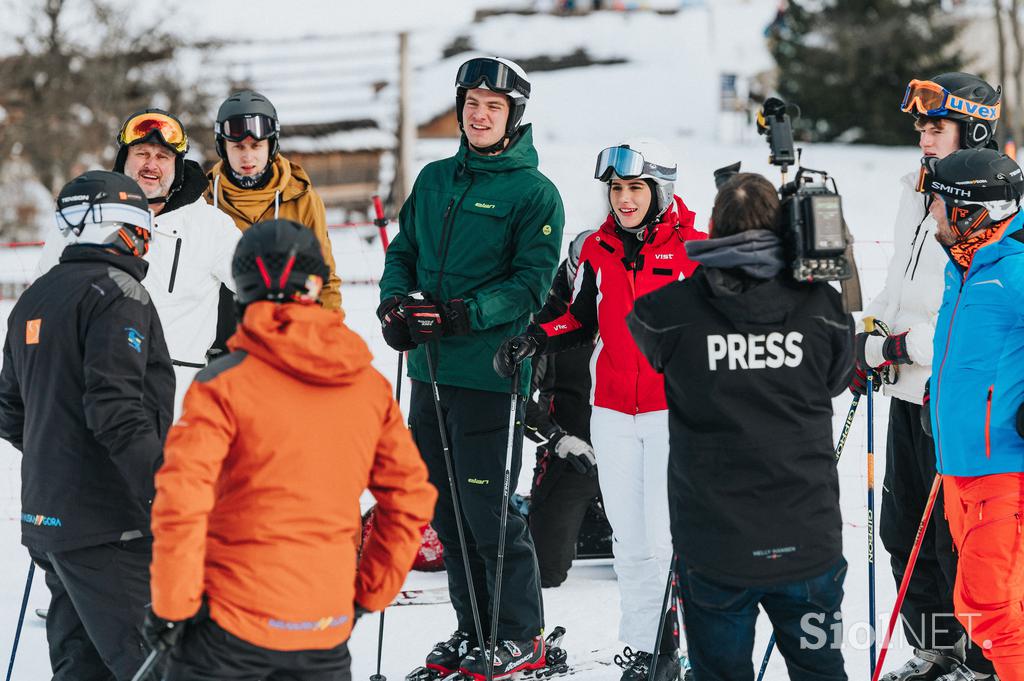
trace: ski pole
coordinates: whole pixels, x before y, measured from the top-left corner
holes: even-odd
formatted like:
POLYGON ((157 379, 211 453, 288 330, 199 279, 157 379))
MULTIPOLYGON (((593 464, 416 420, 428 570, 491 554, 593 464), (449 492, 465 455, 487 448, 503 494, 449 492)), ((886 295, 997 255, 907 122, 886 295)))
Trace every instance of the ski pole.
POLYGON ((655 641, 652 647, 652 663, 649 668, 647 681, 654 681, 656 673, 658 654, 666 623, 666 616, 669 606, 669 601, 672 594, 675 574, 676 555, 674 553, 670 563, 665 590, 659 617, 659 623, 655 641))
MULTIPOLYGON (((836 446, 835 453, 835 459, 837 463, 840 459, 853 424, 855 415, 858 407, 861 395, 857 392, 853 397, 841 434, 836 446)), ((769 640, 758 676, 756 681, 762 681, 764 675, 775 645, 775 636, 773 632, 769 640)))
POLYGON ((496 651, 498 622, 499 618, 501 591, 509 502, 510 504, 511 474, 512 463, 515 446, 516 423, 518 414, 519 390, 521 363, 516 363, 511 378, 510 410, 506 453, 503 477, 503 493, 500 513, 497 560, 496 564, 493 603, 492 608, 490 654, 485 660, 486 666, 486 681, 493 681, 493 662, 496 651))
POLYGON ((482 650, 485 645, 479 608, 477 601, 469 557, 468 547, 462 517, 462 510, 446 428, 441 406, 433 358, 428 344, 424 348, 437 421, 438 421, 442 450, 451 492, 457 530, 470 599, 470 603, 479 644, 482 650))
POLYGON ((154 671, 156 667, 166 654, 168 649, 159 647, 153 649, 148 655, 133 677, 131 681, 144 681, 154 671))
MULTIPOLYGON (((389 244, 386 229, 388 221, 385 216, 382 203, 379 195, 373 195, 372 199, 376 216, 373 222, 379 228, 382 246, 386 254, 389 244)), ((376 673, 369 676, 369 681, 386 681, 386 676, 381 674, 382 649, 385 623, 386 606, 380 611, 379 618, 378 645, 376 673)), ((399 352, 398 366, 395 387, 395 399, 401 411, 401 393, 403 374, 403 366, 404 352, 399 352)))
POLYGON ((910 581, 933 510, 942 481, 942 474, 936 473, 931 490, 917 532, 912 550, 909 556, 893 610, 890 617, 886 633, 882 643, 881 650, 870 681, 877 681, 883 667, 884 661, 895 625, 900 613, 903 601, 909 586, 910 581))
POLYGON ((372 199, 376 216, 373 222, 378 228, 383 249, 386 253, 389 246, 389 241, 386 229, 389 222, 385 216, 381 199, 379 195, 373 195, 372 199))
POLYGON ((35 569, 35 561, 30 559, 30 563, 20 611, 15 633, 6 679, 6 681, 10 681, 12 676, 15 658, 18 647, 29 597, 35 569))
POLYGON ((875 677, 876 655, 876 638, 875 634, 876 620, 875 538, 874 517, 874 501, 875 493, 874 474, 875 470, 874 449, 874 413, 873 404, 874 372, 868 372, 867 381, 867 491, 868 569, 869 610, 870 656, 869 666, 871 676, 875 677))

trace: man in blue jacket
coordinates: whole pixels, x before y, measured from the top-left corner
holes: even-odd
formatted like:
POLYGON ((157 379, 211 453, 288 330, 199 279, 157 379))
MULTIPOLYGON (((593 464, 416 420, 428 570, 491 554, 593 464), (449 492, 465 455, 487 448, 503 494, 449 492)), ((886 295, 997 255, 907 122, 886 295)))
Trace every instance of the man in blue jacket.
POLYGON ((945 220, 939 220, 938 236, 951 258, 945 272, 945 289, 934 338, 934 368, 930 381, 931 411, 938 472, 943 476, 945 509, 960 560, 954 595, 955 613, 973 641, 981 645, 985 656, 992 661, 1000 680, 1024 679, 1024 417, 1024 228, 1024 216, 1018 211, 1024 185, 1021 168, 1010 158, 991 149, 965 149, 927 165, 922 190, 936 194, 945 203, 945 220))

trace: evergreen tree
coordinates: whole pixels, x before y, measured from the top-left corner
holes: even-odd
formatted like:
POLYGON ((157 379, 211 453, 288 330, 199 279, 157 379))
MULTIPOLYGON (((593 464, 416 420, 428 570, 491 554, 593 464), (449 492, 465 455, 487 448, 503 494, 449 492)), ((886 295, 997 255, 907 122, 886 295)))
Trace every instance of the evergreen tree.
POLYGON ((881 144, 908 144, 908 117, 899 108, 907 84, 912 78, 926 79, 940 73, 961 69, 961 57, 954 45, 959 29, 953 17, 934 0, 790 0, 788 9, 768 28, 770 46, 779 69, 778 91, 783 99, 800 107, 802 117, 793 124, 800 138, 819 141, 837 140, 881 144))

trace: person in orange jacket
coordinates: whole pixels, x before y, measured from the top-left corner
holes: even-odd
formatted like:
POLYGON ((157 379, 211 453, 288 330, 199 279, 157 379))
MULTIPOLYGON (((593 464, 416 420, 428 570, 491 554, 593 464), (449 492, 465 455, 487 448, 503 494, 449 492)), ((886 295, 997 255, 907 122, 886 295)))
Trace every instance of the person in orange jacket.
POLYGON ((364 341, 333 313, 315 304, 329 272, 313 232, 292 221, 276 220, 255 225, 241 238, 232 263, 241 322, 228 344, 231 351, 199 373, 186 395, 183 415, 169 433, 152 511, 154 544, 151 572, 152 607, 143 632, 155 649, 171 649, 167 680, 231 677, 312 681, 350 679, 347 641, 357 614, 383 609, 399 591, 420 544, 420 528, 430 521, 437 495, 385 378, 370 366, 371 355, 364 341), (360 531, 360 495, 368 488, 377 500, 375 528, 356 563, 360 531))

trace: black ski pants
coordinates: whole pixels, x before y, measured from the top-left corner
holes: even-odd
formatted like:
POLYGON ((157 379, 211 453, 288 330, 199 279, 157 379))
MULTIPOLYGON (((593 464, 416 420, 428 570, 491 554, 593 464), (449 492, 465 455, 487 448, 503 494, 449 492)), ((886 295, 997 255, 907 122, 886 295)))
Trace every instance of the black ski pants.
MULTIPOLYGON (((440 385, 438 389, 444 427, 447 433, 467 545, 470 568, 484 636, 489 638, 490 612, 497 559, 503 482, 511 404, 511 394, 440 385)), ((413 380, 411 389, 409 424, 415 441, 428 468, 430 480, 439 491, 433 523, 443 547, 451 599, 457 615, 459 629, 476 638, 468 584, 456 524, 456 511, 444 457, 431 385, 413 380)), ((540 584, 536 556, 525 518, 511 503, 508 509, 504 565, 497 635, 498 640, 528 640, 540 634, 543 624, 540 584)), ((521 468, 523 404, 519 400, 510 480, 513 492, 521 468)))
MULTIPOLYGON (((934 443, 921 426, 922 406, 893 397, 890 404, 885 475, 883 485, 879 532, 883 544, 890 555, 891 568, 897 585, 901 584, 936 471, 934 443)), ((957 566, 957 559, 943 505, 942 495, 938 494, 901 610, 901 617, 908 644, 915 648, 945 651, 948 655, 952 647, 966 633, 954 615, 953 595, 957 566)), ((993 668, 983 655, 980 646, 969 644, 966 665, 974 671, 992 674, 993 668)))
POLYGON ((48 648, 54 681, 130 681, 148 653, 140 631, 150 599, 149 569, 152 553, 152 538, 147 537, 66 551, 46 553, 30 550, 31 557, 43 571, 51 596, 46 622, 48 648))
POLYGON ((563 583, 576 553, 577 539, 585 517, 591 503, 600 493, 597 474, 589 475, 580 473, 566 461, 553 455, 542 446, 538 451, 530 502, 529 523, 532 538, 535 545, 542 588, 556 587, 563 583))
POLYGON ((334 648, 323 650, 278 651, 255 646, 229 633, 207 616, 190 624, 181 642, 172 652, 167 675, 163 677, 164 681, 252 681, 256 679, 264 681, 351 681, 351 659, 346 642, 334 648))

